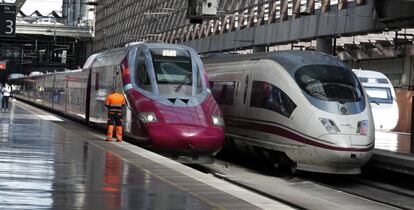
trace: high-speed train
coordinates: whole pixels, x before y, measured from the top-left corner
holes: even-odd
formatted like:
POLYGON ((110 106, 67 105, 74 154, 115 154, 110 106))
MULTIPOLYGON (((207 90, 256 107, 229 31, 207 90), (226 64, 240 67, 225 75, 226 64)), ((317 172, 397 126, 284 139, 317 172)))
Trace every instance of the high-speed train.
POLYGON ((380 130, 391 130, 395 128, 398 122, 399 116, 399 111, 394 88, 389 79, 383 74, 379 72, 367 70, 355 69, 353 71, 357 76, 362 84, 368 96, 370 101, 373 114, 375 129, 380 130))
POLYGON ((360 168, 369 160, 372 155, 374 147, 374 124, 368 98, 357 78, 347 66, 332 56, 320 53, 307 51, 281 51, 269 53, 263 53, 248 55, 228 55, 209 57, 204 60, 210 81, 210 87, 214 96, 222 111, 226 125, 226 143, 225 147, 267 158, 279 165, 289 165, 290 169, 325 173, 348 174, 357 174, 361 172, 360 168))
POLYGON ((138 141, 149 142, 152 148, 181 162, 199 163, 211 161, 213 156, 222 148, 224 141, 224 124, 221 112, 208 88, 208 83, 202 62, 196 52, 191 48, 179 45, 150 43, 143 43, 108 51, 90 56, 82 69, 73 71, 18 78, 11 80, 14 85, 20 86, 20 91, 16 93, 16 97, 79 119, 96 126, 106 127, 107 119, 107 111, 105 107, 105 100, 112 87, 115 87, 126 96, 127 106, 124 117, 124 128, 126 135, 138 141))

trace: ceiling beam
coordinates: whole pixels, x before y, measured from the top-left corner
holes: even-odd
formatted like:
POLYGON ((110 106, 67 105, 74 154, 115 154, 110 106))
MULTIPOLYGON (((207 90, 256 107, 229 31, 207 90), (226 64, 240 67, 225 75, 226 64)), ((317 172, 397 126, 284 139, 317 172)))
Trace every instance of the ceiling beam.
POLYGON ((26 1, 27 0, 16 0, 15 2, 16 8, 16 12, 19 12, 22 7, 26 1))

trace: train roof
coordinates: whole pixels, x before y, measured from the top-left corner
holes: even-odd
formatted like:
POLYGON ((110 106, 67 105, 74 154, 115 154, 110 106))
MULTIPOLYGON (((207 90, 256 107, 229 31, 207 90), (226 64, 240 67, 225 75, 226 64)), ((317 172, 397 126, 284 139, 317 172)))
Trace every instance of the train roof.
POLYGON ((188 46, 176 44, 160 43, 133 43, 124 47, 111 49, 106 51, 94 54, 89 57, 85 63, 83 68, 89 68, 92 66, 102 66, 109 65, 120 64, 125 56, 130 50, 138 47, 142 47, 150 49, 163 49, 182 50, 189 51, 193 49, 189 47, 188 46), (94 62, 97 61, 99 62, 94 62))
POLYGON ((124 47, 111 49, 91 55, 97 57, 109 54, 117 53, 127 51, 133 48, 135 48, 139 46, 144 46, 150 48, 148 49, 155 48, 170 48, 187 50, 193 48, 188 47, 188 46, 176 44, 162 43, 133 43, 124 47))
POLYGON ((65 74, 69 74, 74 73, 81 72, 84 70, 80 69, 74 69, 76 70, 61 71, 45 73, 46 74, 30 75, 32 76, 28 75, 22 76, 23 77, 12 78, 9 80, 16 80, 20 79, 31 78, 44 77, 58 75, 65 74))
POLYGON ((356 75, 360 77, 375 78, 384 78, 388 79, 383 73, 376 71, 371 70, 357 69, 353 69, 353 71, 356 75))
POLYGON ((303 66, 310 65, 329 65, 340 66, 345 68, 349 68, 347 66, 335 57, 324 53, 312 51, 296 51, 292 50, 290 51, 280 51, 260 53, 250 54, 244 55, 226 54, 210 56, 203 58, 203 61, 205 64, 214 63, 233 62, 249 60, 255 60, 268 59, 273 60, 283 66, 286 70, 290 71, 294 71, 303 66))
POLYGON ((144 43, 143 45, 147 46, 149 48, 171 48, 187 50, 192 48, 189 47, 184 45, 175 44, 163 43, 144 43))

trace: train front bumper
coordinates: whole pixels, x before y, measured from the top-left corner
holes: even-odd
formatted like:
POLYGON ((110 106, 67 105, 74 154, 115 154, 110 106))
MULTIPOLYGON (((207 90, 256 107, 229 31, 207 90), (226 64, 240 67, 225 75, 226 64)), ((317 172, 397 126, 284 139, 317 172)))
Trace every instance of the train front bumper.
POLYGON ((297 163, 297 169, 301 170, 325 173, 340 174, 357 174, 361 173, 361 167, 367 163, 372 156, 374 144, 373 143, 372 137, 361 135, 351 135, 329 134, 318 137, 320 144, 303 146, 299 152, 289 152, 287 153, 290 158, 297 163))
POLYGON ((153 125, 148 125, 148 133, 154 147, 161 150, 174 151, 178 153, 203 154, 215 154, 222 148, 224 141, 224 127, 214 126, 201 127, 197 126, 174 124, 176 125, 167 124, 155 124, 153 125))
POLYGON ((324 135, 318 138, 324 142, 329 142, 332 144, 324 144, 328 146, 315 146, 315 155, 310 162, 303 161, 303 164, 298 165, 298 169, 321 172, 327 173, 350 174, 360 174, 360 168, 367 163, 373 154, 373 143, 371 137, 360 135, 348 135, 330 134, 328 135, 324 135))

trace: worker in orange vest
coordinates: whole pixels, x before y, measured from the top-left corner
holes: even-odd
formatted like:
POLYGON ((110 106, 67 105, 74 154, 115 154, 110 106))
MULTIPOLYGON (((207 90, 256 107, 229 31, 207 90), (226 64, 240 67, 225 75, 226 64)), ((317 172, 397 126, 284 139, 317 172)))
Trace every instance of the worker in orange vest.
POLYGON ((112 141, 113 131, 114 127, 114 123, 116 126, 116 134, 117 142, 121 142, 122 140, 122 124, 123 112, 123 108, 125 105, 125 97, 121 94, 116 91, 116 88, 112 88, 111 94, 108 95, 106 99, 105 105, 108 109, 108 118, 107 125, 108 125, 107 132, 107 137, 106 141, 112 141))

